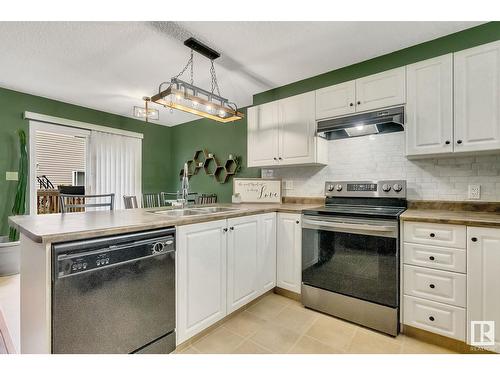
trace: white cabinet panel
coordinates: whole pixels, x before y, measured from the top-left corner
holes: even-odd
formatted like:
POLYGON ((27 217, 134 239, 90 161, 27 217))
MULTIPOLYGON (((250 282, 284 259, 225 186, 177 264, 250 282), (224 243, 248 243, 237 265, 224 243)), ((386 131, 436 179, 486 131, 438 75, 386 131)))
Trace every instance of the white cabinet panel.
POLYGON ((440 246, 460 248, 464 249, 466 246, 466 227, 459 225, 442 224, 419 222, 414 222, 404 221, 404 241, 408 242, 440 246))
POLYGON ((226 235, 223 229, 226 227, 226 220, 222 220, 205 223, 177 227, 177 252, 176 256, 177 264, 176 272, 177 282, 176 289, 177 303, 177 344, 181 343, 226 316, 226 235))
POLYGON ((277 222, 276 213, 265 214, 260 215, 260 223, 259 236, 261 240, 261 244, 259 248, 258 257, 258 280, 257 278, 259 295, 264 293, 272 289, 276 286, 276 255, 277 233, 277 222))
POLYGON ((304 94, 293 96, 279 101, 279 116, 280 120, 279 145, 279 165, 303 164, 314 163, 316 160, 316 141, 315 134, 316 130, 315 113, 315 96, 314 92, 309 92, 304 94))
POLYGON ((465 307, 466 301, 466 276, 463 274, 407 265, 404 265, 404 294, 429 299, 438 302, 446 303, 460 307, 465 307))
MULTIPOLYGON (((468 266, 467 281, 467 305, 469 336, 470 334, 470 321, 495 321, 495 346, 485 347, 486 349, 500 352, 500 238, 500 229, 469 227, 467 229, 468 245, 467 268, 468 266)), ((471 343, 471 337, 468 337, 468 343, 471 343)))
POLYGON ((453 306, 405 295, 404 298, 404 324, 463 341, 465 340, 465 309, 453 306))
POLYGON ((419 266, 456 272, 465 273, 466 271, 466 249, 460 249, 408 243, 404 243, 404 263, 419 266))
POLYGON ((396 105, 405 103, 405 74, 406 72, 405 67, 398 68, 361 78, 356 80, 356 112, 364 111, 396 105))
POLYGON ((301 293, 301 220, 300 214, 282 213, 278 213, 277 260, 277 286, 296 293, 301 293))
POLYGON ((227 224, 228 228, 227 265, 227 314, 231 313, 257 297, 258 293, 258 265, 259 249, 261 242, 259 238, 259 215, 228 219, 227 224))
POLYGON ((454 67, 455 151, 475 151, 500 149, 500 41, 487 44, 454 53, 454 67))
POLYGON ((356 109, 355 104, 355 80, 331 86, 316 90, 316 120, 317 120, 354 113, 356 109))
POLYGON ((249 108, 247 112, 247 121, 248 165, 249 167, 260 166, 270 166, 278 164, 279 149, 278 151, 279 137, 278 106, 278 102, 276 101, 249 108))
POLYGON ((406 156, 412 156, 426 154, 448 153, 453 151, 453 54, 448 54, 439 57, 423 61, 407 66, 406 145, 406 156))

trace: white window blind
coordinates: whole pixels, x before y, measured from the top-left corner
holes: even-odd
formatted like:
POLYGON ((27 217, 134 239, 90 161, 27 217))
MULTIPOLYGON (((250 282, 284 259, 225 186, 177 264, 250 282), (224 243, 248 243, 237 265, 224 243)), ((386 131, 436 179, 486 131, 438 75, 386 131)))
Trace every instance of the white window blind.
POLYGON ((87 188, 86 193, 91 195, 115 193, 115 209, 124 209, 123 195, 135 195, 140 202, 142 194, 141 184, 142 184, 141 172, 142 160, 142 139, 96 131, 91 131, 89 142, 89 172, 87 178, 87 188))

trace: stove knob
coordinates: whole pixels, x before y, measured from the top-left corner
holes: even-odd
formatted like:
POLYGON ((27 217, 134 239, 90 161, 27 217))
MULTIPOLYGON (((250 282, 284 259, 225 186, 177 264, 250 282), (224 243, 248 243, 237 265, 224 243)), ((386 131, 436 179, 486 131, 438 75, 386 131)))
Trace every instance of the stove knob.
POLYGON ((342 191, 342 186, 341 184, 337 184, 336 186, 335 184, 335 190, 339 192, 342 191))
POLYGON ((385 184, 382 186, 382 190, 385 192, 389 192, 391 190, 391 186, 389 184, 385 184))
POLYGON ((402 191, 403 187, 401 184, 394 184, 393 186, 393 190, 396 192, 398 192, 402 191))
POLYGON ((330 192, 334 190, 334 185, 329 185, 327 190, 330 191, 330 192))

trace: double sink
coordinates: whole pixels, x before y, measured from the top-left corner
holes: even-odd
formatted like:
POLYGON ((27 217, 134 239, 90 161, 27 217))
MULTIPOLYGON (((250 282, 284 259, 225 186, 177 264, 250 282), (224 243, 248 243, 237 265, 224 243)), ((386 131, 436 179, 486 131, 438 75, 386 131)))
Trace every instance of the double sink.
POLYGON ((157 214, 173 217, 183 217, 188 216, 203 215, 217 213, 236 211, 240 209, 237 208, 219 207, 201 207, 197 208, 172 209, 156 210, 158 211, 151 211, 152 213, 157 214))

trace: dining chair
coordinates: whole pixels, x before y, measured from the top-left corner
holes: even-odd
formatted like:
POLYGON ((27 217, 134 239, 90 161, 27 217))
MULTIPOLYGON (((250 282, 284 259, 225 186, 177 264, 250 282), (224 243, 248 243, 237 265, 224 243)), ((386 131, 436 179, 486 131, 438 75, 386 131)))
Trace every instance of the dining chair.
POLYGON ((137 199, 135 195, 129 195, 131 196, 124 195, 123 197, 125 209, 133 209, 138 208, 138 204, 137 199))
POLYGON ((110 210, 114 210, 114 200, 115 196, 114 192, 109 194, 89 195, 63 194, 60 194, 59 197, 61 213, 74 212, 78 212, 85 211, 85 208, 96 208, 100 207, 102 208, 106 207, 110 209, 110 210), (93 199, 99 199, 99 201, 95 203, 88 203, 88 201, 93 199), (109 201, 101 202, 100 200, 104 198, 109 198, 109 201))
POLYGON ((158 193, 144 193, 143 196, 143 202, 142 207, 147 208, 160 207, 161 205, 160 198, 160 194, 158 193))
POLYGON ((196 199, 196 204, 201 205, 209 204, 213 204, 217 203, 217 195, 215 194, 200 194, 196 199))

